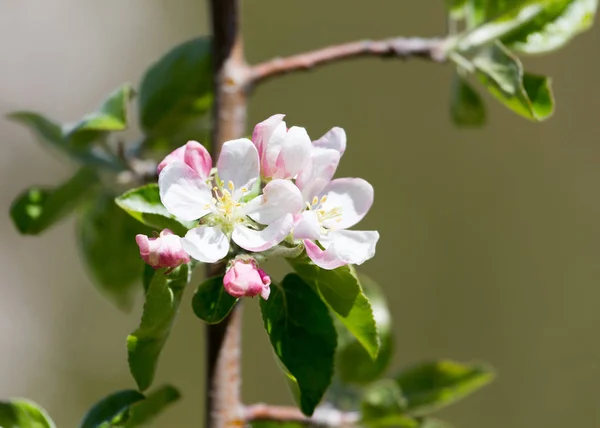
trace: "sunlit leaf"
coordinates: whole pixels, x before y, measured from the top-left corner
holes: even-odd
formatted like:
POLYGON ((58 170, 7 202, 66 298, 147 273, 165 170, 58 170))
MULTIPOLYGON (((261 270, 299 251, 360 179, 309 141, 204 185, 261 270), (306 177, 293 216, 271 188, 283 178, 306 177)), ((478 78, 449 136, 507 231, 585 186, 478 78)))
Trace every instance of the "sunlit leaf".
POLYGON ((0 427, 7 428, 55 428, 55 424, 43 408, 30 401, 22 399, 13 399, 8 401, 0 401, 0 427))
POLYGON ((130 371, 141 391, 146 390, 150 386, 154 378, 160 354, 170 333, 172 325, 176 316, 184 289, 189 281, 191 272, 188 265, 184 264, 177 268, 171 273, 165 276, 164 271, 158 271, 153 277, 145 297, 146 298, 140 325, 127 339, 128 358, 130 371))
POLYGON ((334 356, 336 345, 336 332, 327 307, 313 290, 298 275, 288 274, 281 284, 272 283, 269 300, 260 300, 260 305, 263 321, 275 353, 287 371, 287 375, 297 388, 296 392, 299 406, 304 414, 311 415, 321 400, 332 379, 334 368, 334 356))

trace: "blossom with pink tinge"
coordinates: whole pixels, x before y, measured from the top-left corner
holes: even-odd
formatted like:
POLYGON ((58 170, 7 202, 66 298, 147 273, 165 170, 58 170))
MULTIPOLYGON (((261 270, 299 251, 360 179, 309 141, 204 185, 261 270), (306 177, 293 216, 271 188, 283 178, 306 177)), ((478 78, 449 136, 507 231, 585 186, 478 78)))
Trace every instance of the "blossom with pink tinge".
POLYGON ((157 171, 158 175, 165 167, 174 162, 183 162, 205 180, 209 177, 212 166, 212 160, 210 155, 206 148, 203 145, 196 141, 189 141, 186 144, 178 148, 165 157, 163 161, 158 164, 157 171))
POLYGON ((295 126, 288 129, 283 119, 284 114, 277 114, 256 125, 253 132, 252 140, 258 151, 261 169, 261 176, 266 179, 294 179, 310 159, 311 143, 309 136, 304 128, 295 126))
POLYGON ((310 161, 297 177, 296 183, 302 194, 306 209, 295 216, 294 238, 303 240, 307 254, 314 263, 324 269, 333 269, 348 264, 361 264, 374 256, 379 235, 377 231, 346 230, 360 221, 372 206, 374 195, 373 187, 365 180, 358 178, 350 178, 332 179, 346 146, 346 135, 342 128, 334 128, 313 144, 310 161))
POLYGON ((232 296, 238 298, 245 296, 248 297, 253 297, 260 294, 263 299, 267 300, 269 296, 271 279, 262 269, 258 268, 255 260, 251 259, 247 260, 241 259, 236 259, 226 273, 223 279, 224 289, 232 296))
POLYGON ((183 249, 180 237, 174 234, 168 229, 164 229, 158 237, 150 238, 146 235, 138 234, 135 239, 140 250, 140 255, 147 264, 154 268, 168 268, 173 269, 179 265, 190 262, 190 257, 183 249))
POLYGON ((259 156, 256 148, 250 140, 242 139, 228 141, 223 144, 217 164, 218 179, 214 186, 185 161, 174 160, 161 170, 158 182, 161 201, 168 211, 177 218, 186 221, 202 220, 198 226, 189 230, 182 240, 183 247, 192 258, 207 263, 213 263, 226 257, 231 249, 230 241, 233 241, 240 247, 248 251, 258 252, 266 250, 282 242, 290 232, 294 223, 292 215, 302 209, 302 197, 298 188, 288 180, 273 180, 264 187, 263 194, 247 202, 244 198, 249 195, 253 186, 259 178, 259 156))

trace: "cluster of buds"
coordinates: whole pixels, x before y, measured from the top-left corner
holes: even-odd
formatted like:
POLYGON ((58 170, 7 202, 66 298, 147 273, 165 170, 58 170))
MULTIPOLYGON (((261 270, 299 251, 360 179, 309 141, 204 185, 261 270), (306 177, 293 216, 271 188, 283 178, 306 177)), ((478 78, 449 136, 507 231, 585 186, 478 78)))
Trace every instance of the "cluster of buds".
POLYGON ((261 295, 264 299, 268 299, 270 279, 258 266, 255 254, 274 250, 286 243, 304 247, 307 256, 322 269, 333 269, 348 264, 360 264, 373 257, 379 236, 378 232, 348 230, 364 217, 373 203, 373 187, 361 178, 332 179, 346 147, 346 135, 343 129, 335 127, 317 140, 312 142, 305 129, 300 127, 287 127, 282 115, 275 115, 255 126, 251 141, 245 138, 224 142, 214 171, 210 154, 199 142, 191 141, 169 154, 158 166, 160 198, 169 213, 181 220, 199 222, 181 238, 166 230, 153 239, 138 234, 137 240, 142 258, 154 268, 174 268, 193 259, 207 263, 230 259, 224 281, 225 290, 234 297, 261 295))

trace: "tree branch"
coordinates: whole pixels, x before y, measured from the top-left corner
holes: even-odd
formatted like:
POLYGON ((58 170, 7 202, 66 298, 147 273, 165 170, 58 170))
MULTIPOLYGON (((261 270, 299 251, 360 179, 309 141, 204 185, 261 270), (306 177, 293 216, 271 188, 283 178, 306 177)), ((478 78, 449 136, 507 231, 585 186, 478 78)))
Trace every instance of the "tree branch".
MULTIPOLYGON (((223 142, 243 137, 246 124, 246 95, 244 81, 249 69, 244 59, 242 40, 240 30, 240 0, 210 0, 213 37, 213 59, 215 96, 213 112, 212 147, 212 154, 213 163, 217 161, 223 142)), ((240 396, 241 376, 240 359, 241 327, 241 304, 238 304, 224 321, 217 325, 207 325, 207 374, 205 422, 206 428, 223 428, 237 425, 244 415, 240 396)), ((222 262, 206 266, 207 277, 225 274, 225 266, 222 262)))
POLYGON ((405 59, 412 57, 424 58, 438 62, 444 62, 446 58, 444 47, 446 40, 434 38, 430 39, 418 38, 393 38, 379 41, 365 40, 331 46, 305 53, 282 58, 277 58, 251 67, 248 79, 248 84, 255 84, 279 75, 301 70, 310 70, 315 67, 321 65, 347 59, 370 56, 381 57, 393 57, 405 59))
POLYGON ((302 414, 296 407, 280 406, 272 406, 260 403, 245 407, 245 422, 260 421, 276 421, 281 423, 290 422, 298 422, 307 426, 328 427, 355 427, 359 419, 358 413, 354 412, 343 412, 333 408, 323 407, 317 408, 313 416, 309 418, 302 414))

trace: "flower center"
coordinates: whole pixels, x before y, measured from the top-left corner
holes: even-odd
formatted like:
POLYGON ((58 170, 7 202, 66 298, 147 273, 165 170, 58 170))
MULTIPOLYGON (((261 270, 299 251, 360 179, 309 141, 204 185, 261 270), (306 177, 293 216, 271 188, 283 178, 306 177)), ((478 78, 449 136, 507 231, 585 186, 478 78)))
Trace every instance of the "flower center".
MULTIPOLYGON (((316 195, 310 203, 306 201, 307 209, 312 210, 316 212, 318 221, 321 225, 325 221, 330 220, 334 220, 337 222, 341 222, 342 218, 342 211, 341 207, 335 207, 328 210, 323 209, 322 206, 327 200, 327 196, 323 195, 320 200, 316 195)), ((323 230, 325 228, 322 226, 323 230)))
MULTIPOLYGON (((244 217, 238 214, 239 208, 244 204, 237 201, 233 196, 235 189, 233 182, 229 181, 226 189, 221 182, 220 186, 213 187, 213 205, 216 209, 216 213, 222 217, 227 223, 242 222, 244 217)), ((248 188, 241 188, 242 195, 248 192, 248 188)))

